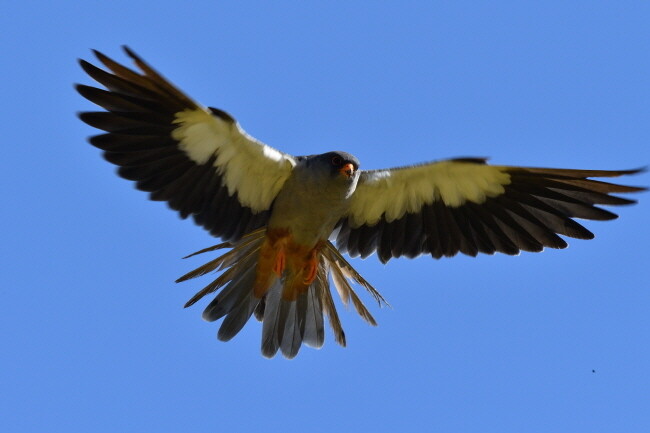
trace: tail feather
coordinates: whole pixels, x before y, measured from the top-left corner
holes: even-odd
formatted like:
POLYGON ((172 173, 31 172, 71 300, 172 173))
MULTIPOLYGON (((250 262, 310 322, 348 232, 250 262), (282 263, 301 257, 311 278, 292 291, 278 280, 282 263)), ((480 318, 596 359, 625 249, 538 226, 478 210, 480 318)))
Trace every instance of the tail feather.
MULTIPOLYGON (((267 294, 265 301, 262 336, 262 351, 265 357, 273 357, 279 349, 286 358, 291 359, 297 355, 305 338, 307 330, 307 318, 309 314, 310 293, 316 292, 313 283, 306 293, 299 295, 296 300, 287 300, 282 297, 283 284, 279 283, 272 287, 271 292, 267 294)), ((323 343, 324 333, 322 318, 322 310, 318 310, 321 318, 320 325, 320 338, 318 330, 313 328, 318 325, 312 305, 309 333, 307 336, 313 347, 321 347, 323 343)))
POLYGON ((218 332, 218 339, 222 341, 228 341, 231 339, 240 331, 250 318, 260 301, 260 299, 253 296, 253 292, 249 292, 227 315, 221 325, 218 332))
POLYGON ((262 334, 262 351, 265 357, 273 357, 279 349, 286 358, 291 359, 296 356, 302 343, 303 337, 299 321, 298 302, 297 300, 292 301, 286 300, 281 296, 282 284, 277 284, 272 287, 273 293, 267 295, 262 334))
POLYGON ((272 358, 277 352, 279 348, 279 324, 281 304, 281 298, 282 286, 278 279, 267 292, 265 296, 265 305, 263 322, 261 350, 263 355, 268 358, 272 358))
POLYGON ((389 307, 390 305, 382 295, 366 280, 359 274, 341 254, 338 250, 332 243, 328 241, 323 251, 323 254, 332 265, 336 265, 347 278, 356 282, 363 287, 373 296, 380 306, 384 305, 389 307))
POLYGON ((331 275, 340 297, 346 307, 350 299, 357 312, 365 321, 373 326, 377 325, 376 321, 355 292, 343 274, 343 271, 337 266, 331 266, 332 271, 331 275))
POLYGON ((285 331, 289 331, 292 329, 287 329, 287 322, 291 322, 289 326, 293 326, 293 320, 289 320, 290 318, 290 313, 295 302, 286 300, 281 297, 279 301, 279 306, 277 310, 277 315, 275 333, 275 340, 277 344, 277 348, 281 348, 282 343, 284 339, 285 331))
POLYGON ((253 232, 243 237, 238 243, 234 244, 230 242, 223 243, 210 247, 204 249, 184 257, 187 258, 207 252, 225 248, 233 248, 228 252, 177 279, 176 282, 181 282, 201 276, 213 271, 221 271, 234 265, 244 257, 250 254, 252 249, 255 252, 256 248, 250 248, 251 246, 260 248, 256 243, 260 243, 260 236, 264 234, 261 229, 253 232))
POLYGON ((368 323, 373 326, 378 326, 376 321, 367 308, 363 303, 356 293, 357 292, 351 291, 351 297, 353 305, 357 313, 368 323))
POLYGON ((335 341, 339 344, 344 347, 346 346, 346 341, 345 334, 342 327, 330 290, 325 290, 321 292, 323 311, 328 317, 331 328, 334 333, 335 341))
MULTIPOLYGON (((299 303, 297 299, 296 301, 289 302, 289 308, 287 314, 281 341, 280 346, 282 353, 286 358, 291 359, 297 355, 302 344, 303 338, 304 327, 301 326, 301 315, 304 320, 304 315, 305 309, 301 309, 298 305, 299 303)), ((300 298, 304 298, 304 296, 300 296, 300 298)))
POLYGON ((332 270, 330 274, 335 287, 339 295, 339 297, 344 306, 348 306, 351 296, 352 289, 350 285, 345 278, 339 267, 335 266, 329 268, 332 270))
POLYGON ((248 253, 241 262, 237 263, 227 270, 211 283, 209 284, 203 289, 197 293, 185 304, 185 308, 189 307, 208 294, 216 291, 228 283, 237 279, 251 266, 250 260, 252 260, 252 266, 254 267, 254 262, 255 256, 260 247, 258 246, 250 251, 248 253))
POLYGON ((233 246, 234 245, 230 242, 225 242, 209 247, 208 247, 183 257, 183 259, 186 259, 207 252, 215 251, 216 250, 226 248, 232 248, 233 246))
POLYGON ((264 296, 257 298, 253 289, 260 248, 265 238, 264 229, 250 233, 237 242, 219 244, 200 251, 193 255, 229 247, 230 251, 181 277, 178 281, 182 281, 200 276, 213 271, 222 272, 219 276, 190 299, 186 306, 192 305, 207 294, 221 290, 203 311, 203 318, 208 321, 223 320, 217 335, 219 340, 227 341, 233 338, 245 325, 253 314, 262 322, 261 352, 265 357, 272 358, 279 350, 287 359, 295 358, 303 343, 314 348, 322 347, 325 339, 324 316, 326 314, 336 342, 345 347, 346 339, 330 288, 330 277, 344 305, 352 304, 359 315, 373 326, 376 322, 349 282, 354 281, 368 290, 378 303, 388 305, 385 300, 340 254, 329 241, 323 249, 315 280, 294 299, 283 299, 282 293, 286 285, 291 283, 290 278, 276 279, 264 296))
POLYGON ((263 296, 257 306, 254 312, 255 318, 260 322, 262 322, 264 317, 265 308, 266 302, 266 296, 263 296))
POLYGON ((326 290, 329 291, 329 284, 325 273, 321 268, 317 277, 316 283, 312 284, 305 295, 307 303, 306 307, 303 339, 305 344, 313 348, 321 348, 324 343, 324 327, 323 310, 320 291, 326 290), (320 274, 325 274, 325 278, 319 278, 320 274))
POLYGON ((252 277, 254 279, 254 270, 248 269, 233 279, 210 303, 205 309, 202 316, 204 320, 212 322, 217 320, 230 313, 235 306, 241 303, 249 294, 248 286, 250 286, 252 277))

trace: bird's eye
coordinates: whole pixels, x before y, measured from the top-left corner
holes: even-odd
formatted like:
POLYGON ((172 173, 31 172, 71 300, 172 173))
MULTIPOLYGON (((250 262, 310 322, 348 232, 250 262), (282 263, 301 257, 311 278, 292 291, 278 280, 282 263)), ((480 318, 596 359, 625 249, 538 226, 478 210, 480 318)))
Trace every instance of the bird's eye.
POLYGON ((337 156, 333 156, 331 160, 332 164, 332 165, 336 166, 340 166, 342 162, 342 161, 341 157, 337 156))

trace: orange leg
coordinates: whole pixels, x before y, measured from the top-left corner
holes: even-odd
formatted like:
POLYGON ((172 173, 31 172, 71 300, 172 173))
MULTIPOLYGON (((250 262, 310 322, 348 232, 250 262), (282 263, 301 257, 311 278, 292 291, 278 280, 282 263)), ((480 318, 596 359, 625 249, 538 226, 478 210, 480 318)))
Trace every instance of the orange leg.
POLYGON ((280 229, 270 230, 266 233, 266 238, 260 249, 258 262, 256 269, 256 275, 254 285, 254 295, 259 298, 262 297, 277 278, 281 277, 286 265, 286 246, 289 236, 288 230, 280 229))
POLYGON ((303 270, 303 274, 305 274, 303 281, 304 286, 309 286, 315 279, 317 275, 318 266, 319 258, 319 248, 315 248, 310 252, 310 256, 307 260, 307 262, 303 270))
POLYGON ((293 301, 297 299, 300 294, 305 292, 317 277, 320 258, 320 252, 325 242, 320 242, 312 248, 294 243, 288 230, 284 229, 267 230, 266 238, 260 249, 254 285, 254 294, 257 298, 264 296, 273 283, 279 278, 285 278, 282 294, 283 299, 293 301))
POLYGON ((276 254, 275 260, 275 264, 273 268, 273 272, 278 276, 278 278, 282 277, 285 268, 286 262, 286 252, 283 244, 280 244, 277 249, 276 254))

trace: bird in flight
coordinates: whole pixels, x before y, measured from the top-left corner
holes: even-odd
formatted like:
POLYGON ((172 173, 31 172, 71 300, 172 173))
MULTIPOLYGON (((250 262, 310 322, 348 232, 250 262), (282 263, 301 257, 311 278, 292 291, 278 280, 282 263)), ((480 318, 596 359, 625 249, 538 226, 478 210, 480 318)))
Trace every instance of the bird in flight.
POLYGON ((89 138, 90 143, 103 151, 104 158, 119 167, 118 174, 149 194, 152 200, 165 201, 184 218, 189 217, 224 242, 193 254, 225 249, 229 251, 176 280, 181 282, 217 270, 219 276, 187 302, 186 308, 208 294, 219 292, 203 311, 205 321, 222 320, 217 337, 226 342, 235 336, 253 315, 262 323, 262 355, 272 357, 280 350, 286 358, 295 358, 302 344, 320 349, 324 342, 324 317, 328 319, 336 341, 345 347, 346 341, 330 288, 331 281, 344 305, 351 303, 360 316, 374 326, 376 322, 353 288, 353 282, 365 288, 380 305, 387 301, 348 262, 341 253, 364 258, 375 253, 382 263, 401 256, 412 258, 426 253, 435 258, 498 252, 516 256, 520 251, 540 252, 546 247, 563 249, 568 245, 559 235, 588 240, 595 236, 573 219, 611 220, 617 215, 594 205, 626 205, 635 201, 609 194, 638 192, 645 189, 594 180, 638 173, 641 169, 616 171, 537 168, 489 165, 484 158, 458 158, 382 170, 361 170, 358 158, 344 151, 334 151, 317 155, 293 156, 275 149, 248 135, 229 113, 201 105, 174 86, 127 47, 123 48, 137 68, 131 69, 98 52, 94 53, 104 69, 80 59, 82 69, 106 89, 77 84, 78 93, 104 110, 79 113, 82 122, 106 132, 89 138))

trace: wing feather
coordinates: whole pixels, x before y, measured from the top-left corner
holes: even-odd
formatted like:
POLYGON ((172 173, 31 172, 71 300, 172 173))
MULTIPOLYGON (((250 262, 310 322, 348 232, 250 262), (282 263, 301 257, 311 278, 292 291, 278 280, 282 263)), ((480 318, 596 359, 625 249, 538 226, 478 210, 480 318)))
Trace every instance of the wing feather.
POLYGON ((82 121, 107 133, 89 138, 90 143, 104 151, 105 159, 120 167, 118 175, 135 182, 138 189, 150 192, 152 200, 164 200, 184 218, 191 216, 214 235, 234 240, 266 223, 272 202, 295 166, 294 158, 270 147, 248 135, 232 117, 221 110, 201 106, 164 78, 128 48, 124 47, 125 52, 134 62, 137 70, 131 69, 97 51, 93 52, 106 71, 81 59, 80 65, 88 75, 106 88, 103 89, 82 85, 76 87, 80 94, 107 111, 79 113, 82 121))
POLYGON ((531 168, 487 165, 483 158, 462 158, 407 167, 362 172, 347 215, 338 223, 337 246, 351 255, 365 257, 376 251, 382 263, 399 256, 414 257, 425 252, 436 258, 462 253, 473 257, 479 253, 492 254, 499 252, 514 255, 522 251, 540 252, 544 247, 564 248, 568 245, 559 235, 582 239, 592 239, 594 234, 573 219, 606 220, 615 219, 617 215, 596 205, 627 205, 636 201, 610 194, 644 191, 644 188, 616 184, 590 179, 592 177, 614 177, 639 173, 641 169, 616 171, 531 168))

